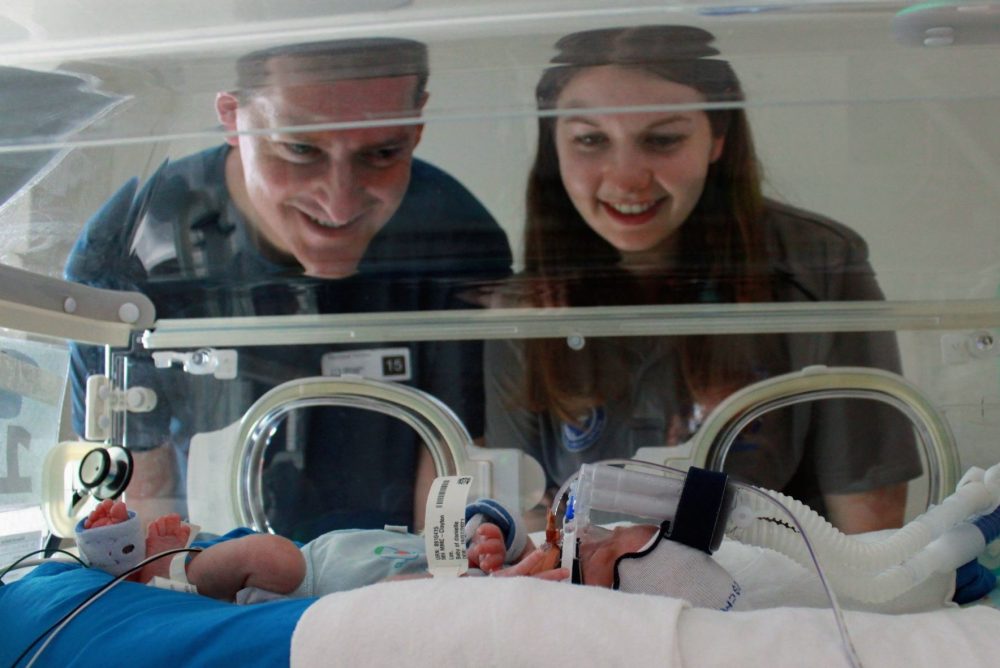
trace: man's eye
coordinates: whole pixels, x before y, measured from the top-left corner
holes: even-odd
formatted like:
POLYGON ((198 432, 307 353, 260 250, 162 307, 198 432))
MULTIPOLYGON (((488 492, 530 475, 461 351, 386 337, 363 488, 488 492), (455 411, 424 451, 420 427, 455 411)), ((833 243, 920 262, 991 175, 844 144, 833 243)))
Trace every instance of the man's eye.
POLYGON ((402 156, 404 152, 404 147, 394 145, 376 148, 364 153, 364 159, 369 163, 376 166, 382 166, 392 164, 402 156))
POLYGON ((319 154, 319 149, 312 145, 303 143, 283 142, 279 144, 283 153, 292 158, 300 160, 312 158, 319 154))

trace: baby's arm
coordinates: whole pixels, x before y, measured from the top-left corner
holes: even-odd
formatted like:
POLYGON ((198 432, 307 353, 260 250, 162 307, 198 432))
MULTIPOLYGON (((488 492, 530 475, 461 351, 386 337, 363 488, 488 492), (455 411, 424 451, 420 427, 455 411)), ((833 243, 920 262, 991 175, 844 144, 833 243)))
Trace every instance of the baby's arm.
POLYGON ((293 592, 302 582, 306 572, 305 560, 299 548, 290 540, 273 534, 254 534, 214 544, 197 554, 186 565, 187 580, 197 587, 199 593, 222 600, 233 601, 238 591, 247 587, 254 587, 281 594, 293 592))
POLYGON ((499 577, 518 576, 528 576, 545 580, 562 581, 568 579, 570 574, 566 568, 555 567, 557 560, 550 557, 557 555, 557 551, 544 548, 531 550, 515 565, 495 571, 492 575, 499 577))

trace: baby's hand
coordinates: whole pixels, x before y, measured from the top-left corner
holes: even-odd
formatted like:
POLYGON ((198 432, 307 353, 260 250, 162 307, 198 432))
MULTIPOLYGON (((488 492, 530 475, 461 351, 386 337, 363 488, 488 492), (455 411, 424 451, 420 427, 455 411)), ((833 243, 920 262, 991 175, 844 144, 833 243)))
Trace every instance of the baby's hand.
POLYGON ((147 556, 149 556, 172 549, 185 547, 190 536, 191 526, 183 522, 178 514, 172 513, 156 519, 148 525, 146 542, 147 556))
POLYGON ((127 509, 124 502, 106 499, 101 501, 85 520, 83 525, 84 529, 94 528, 124 522, 129 518, 127 509))
POLYGON ((502 531, 495 524, 485 523, 477 528, 471 540, 467 553, 470 566, 477 568, 486 573, 492 573, 499 570, 503 566, 506 556, 506 548, 502 531))
POLYGON ((518 563, 507 568, 498 570, 492 574, 499 577, 529 576, 545 580, 560 581, 568 579, 569 571, 565 568, 552 568, 551 550, 541 548, 532 551, 518 563))
MULTIPOLYGON (((173 549, 186 547, 191 531, 191 526, 181 521, 179 514, 173 513, 158 518, 148 525, 145 546, 146 558, 173 549)), ((160 559, 147 564, 142 570, 139 578, 140 582, 147 582, 155 576, 169 577, 170 559, 160 559)))

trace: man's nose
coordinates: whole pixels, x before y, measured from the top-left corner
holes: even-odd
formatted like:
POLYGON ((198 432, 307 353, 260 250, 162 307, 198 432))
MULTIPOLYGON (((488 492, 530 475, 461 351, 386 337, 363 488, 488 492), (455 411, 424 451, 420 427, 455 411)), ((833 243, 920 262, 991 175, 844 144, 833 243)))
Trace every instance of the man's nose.
POLYGON ((364 208, 364 190, 358 173, 349 162, 334 161, 314 179, 312 190, 317 203, 332 223, 347 223, 359 215, 364 208))

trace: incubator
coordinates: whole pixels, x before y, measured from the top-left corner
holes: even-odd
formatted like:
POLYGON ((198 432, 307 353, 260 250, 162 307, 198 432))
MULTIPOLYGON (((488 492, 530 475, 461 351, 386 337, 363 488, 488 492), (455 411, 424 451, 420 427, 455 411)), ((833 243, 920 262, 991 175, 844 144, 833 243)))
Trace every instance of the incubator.
MULTIPOLYGON (((863 599, 900 571, 937 569, 918 552, 954 526, 994 511, 992 495, 957 508, 949 499, 971 485, 993 491, 1000 447, 1000 141, 992 120, 1000 115, 1000 5, 995 2, 655 2, 450 0, 154 2, 12 0, 0 12, 0 569, 32 551, 75 550, 74 527, 104 498, 123 498, 143 522, 174 511, 215 535, 243 526, 305 542, 332 530, 397 528, 420 533, 433 478, 471 476, 471 497, 493 497, 541 533, 552 504, 566 501, 599 461, 616 460, 628 485, 683 483, 685 470, 726 473, 730 493, 706 555, 727 567, 726 538, 779 551, 832 592, 810 602, 821 607, 863 599), (771 490, 803 525, 791 538, 742 533, 731 511, 750 512, 756 489, 771 490), (892 539, 836 550, 843 535, 903 528, 892 539), (864 577, 839 565, 865 560, 864 577), (808 557, 815 537, 821 567, 808 557)), ((652 512, 596 511, 592 525, 665 520, 658 495, 652 512)), ((566 529, 575 532, 599 504, 583 487, 566 529)), ((988 571, 1000 567, 1000 548, 974 542, 968 557, 988 571)))

